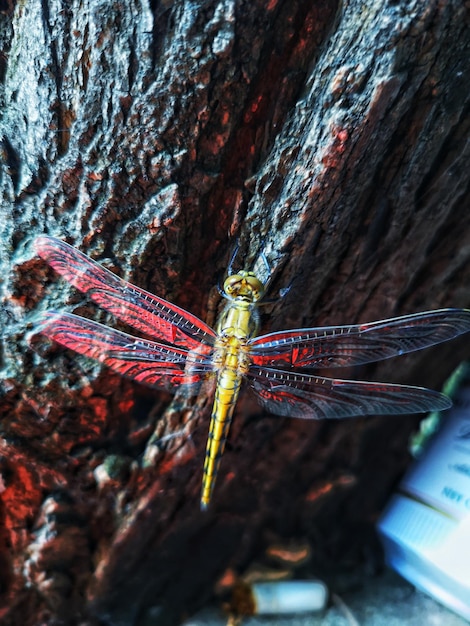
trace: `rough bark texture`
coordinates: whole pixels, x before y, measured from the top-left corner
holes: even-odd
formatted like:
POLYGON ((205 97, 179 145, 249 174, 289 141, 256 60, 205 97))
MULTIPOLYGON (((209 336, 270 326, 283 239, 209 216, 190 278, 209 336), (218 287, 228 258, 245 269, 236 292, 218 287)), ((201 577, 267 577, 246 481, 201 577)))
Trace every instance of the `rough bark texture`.
MULTIPOLYGON (((361 528, 372 522, 406 463, 406 440, 416 420, 371 418, 331 424, 273 418, 259 419, 260 409, 242 401, 222 465, 212 509, 205 515, 197 510, 209 403, 202 397, 193 409, 129 382, 39 338, 25 339, 25 331, 34 331, 36 312, 51 308, 67 308, 110 323, 48 269, 28 247, 34 235, 47 232, 69 241, 127 279, 206 318, 218 302, 216 286, 238 239, 240 247, 234 264, 253 266, 265 276, 264 253, 272 270, 271 297, 290 284, 289 293, 263 318, 265 330, 372 320, 433 308, 470 305, 469 154, 469 29, 464 1, 314 1, 172 0, 127 2, 34 0, 6 4, 0 14, 2 142, 1 211, 2 325, 0 568, 0 620, 5 624, 170 624, 212 596, 214 583, 228 568, 241 572, 273 541, 300 537, 312 547, 309 571, 328 577, 341 562, 359 568, 364 559, 361 528)), ((358 376, 438 386, 468 350, 462 342, 359 372, 358 376)))

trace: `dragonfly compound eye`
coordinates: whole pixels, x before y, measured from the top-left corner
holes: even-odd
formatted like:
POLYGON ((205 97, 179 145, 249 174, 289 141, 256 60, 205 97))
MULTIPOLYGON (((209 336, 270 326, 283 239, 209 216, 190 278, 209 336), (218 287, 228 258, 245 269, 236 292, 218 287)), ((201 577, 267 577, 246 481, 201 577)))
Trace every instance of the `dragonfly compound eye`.
POLYGON ((264 284, 251 272, 247 272, 245 277, 245 281, 251 292, 253 296, 253 301, 256 301, 263 297, 265 289, 264 284))
POLYGON ((223 289, 226 294, 230 296, 237 295, 240 288, 243 278, 240 274, 236 274, 234 275, 228 276, 224 282, 223 289))

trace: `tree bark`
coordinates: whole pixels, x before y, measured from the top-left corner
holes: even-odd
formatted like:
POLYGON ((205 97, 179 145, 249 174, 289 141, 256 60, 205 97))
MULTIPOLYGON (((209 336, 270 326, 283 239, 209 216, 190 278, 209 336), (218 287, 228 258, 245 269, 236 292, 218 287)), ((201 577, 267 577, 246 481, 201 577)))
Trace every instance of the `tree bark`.
MULTIPOLYGON (((92 307, 34 256, 29 243, 43 231, 66 240, 130 281, 213 322, 218 302, 217 285, 238 243, 234 266, 253 268, 266 280, 271 274, 269 298, 290 287, 263 317, 263 331, 367 321, 434 308, 470 305, 469 152, 469 28, 465 3, 457 1, 289 1, 251 2, 224 0, 107 3, 106 1, 8 3, 0 15, 3 159, 1 172, 2 380, 0 615, 4 624, 171 624, 212 597, 214 583, 228 568, 241 573, 273 540, 300 537, 312 547, 309 571, 328 578, 341 564, 362 565, 362 538, 355 530, 372 522, 407 463, 406 441, 417 419, 375 418, 326 423, 260 417, 261 409, 241 400, 209 513, 200 513, 198 502, 210 399, 201 396, 193 406, 130 382, 34 335, 37 312, 62 307, 112 325, 112 320, 92 307)), ((438 387, 469 350, 465 341, 353 373, 357 376, 438 387)))

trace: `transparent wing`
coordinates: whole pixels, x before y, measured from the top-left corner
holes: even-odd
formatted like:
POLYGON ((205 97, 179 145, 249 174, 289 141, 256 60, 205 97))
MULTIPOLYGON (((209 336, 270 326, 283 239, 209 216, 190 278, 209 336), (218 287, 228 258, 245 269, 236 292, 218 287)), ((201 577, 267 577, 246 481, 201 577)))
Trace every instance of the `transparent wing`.
POLYGON ((182 384, 186 385, 192 394, 196 393, 206 374, 212 370, 210 355, 210 347, 204 346, 206 353, 185 350, 137 338, 74 314, 55 312, 48 312, 41 316, 38 331, 64 346, 104 364, 123 375, 142 383, 158 387, 169 391, 182 384))
POLYGON ((320 368, 362 364, 380 360, 425 348, 456 337, 461 334, 470 331, 470 310, 462 309, 443 309, 394 318, 361 325, 324 327, 283 331, 260 336, 250 341, 252 363, 259 366, 320 368))
POLYGON ((420 413, 435 410, 443 410, 451 407, 451 401, 444 395, 428 389, 418 387, 380 383, 332 379, 265 368, 252 367, 247 377, 249 382, 259 401, 268 412, 283 416, 312 419, 333 418, 342 418, 363 415, 420 413))
POLYGON ((121 279, 95 262, 79 251, 63 241, 47 236, 40 236, 35 241, 35 251, 70 283, 86 294, 101 307, 111 313, 130 326, 152 337, 191 349, 197 347, 201 342, 213 345, 215 332, 195 316, 184 310, 121 279))

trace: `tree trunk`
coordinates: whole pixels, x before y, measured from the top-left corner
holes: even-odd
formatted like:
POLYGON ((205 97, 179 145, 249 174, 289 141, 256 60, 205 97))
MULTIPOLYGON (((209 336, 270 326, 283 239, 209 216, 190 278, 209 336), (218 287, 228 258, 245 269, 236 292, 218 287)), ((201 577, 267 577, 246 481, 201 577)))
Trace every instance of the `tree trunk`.
MULTIPOLYGON (((241 573, 274 540, 301 538, 311 546, 310 571, 327 578, 342 562, 361 567, 361 538, 354 530, 373 521, 407 462, 406 443, 416 418, 371 418, 328 423, 261 417, 261 409, 241 399, 209 513, 200 513, 198 502, 210 399, 203 397, 191 405, 135 384, 34 335, 36 313, 52 308, 67 309, 113 324, 43 264, 28 244, 43 231, 66 240, 130 281, 212 322, 218 302, 217 285, 238 243, 234 267, 253 267, 266 280, 269 265, 271 298, 290 285, 288 293, 263 312, 263 330, 361 322, 434 308, 470 305, 469 152, 469 19, 463 2, 353 0, 343 4, 330 0, 250 2, 227 0, 105 2, 9 2, 0 15, 3 149, 0 259, 3 275, 3 363, 2 382, 0 615, 3 624, 171 624, 211 597, 215 582, 228 568, 241 573)), ((438 387, 469 349, 461 342, 360 371, 359 376, 438 387)))

